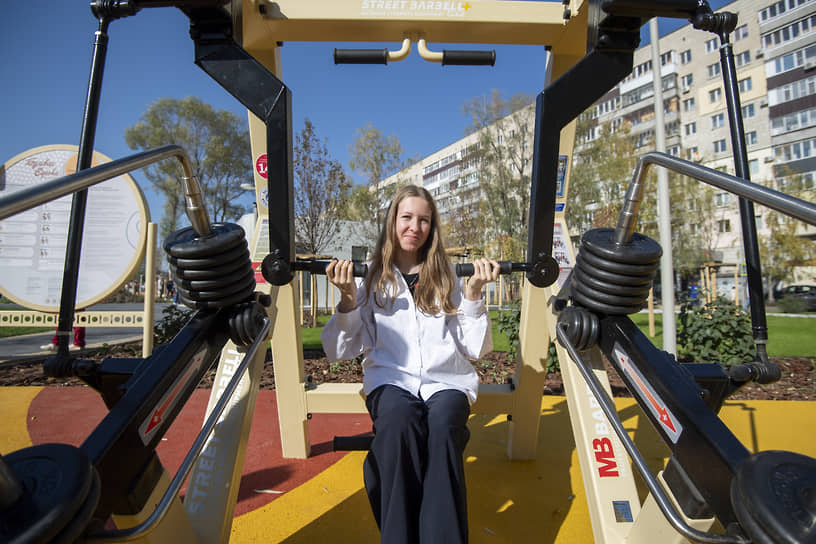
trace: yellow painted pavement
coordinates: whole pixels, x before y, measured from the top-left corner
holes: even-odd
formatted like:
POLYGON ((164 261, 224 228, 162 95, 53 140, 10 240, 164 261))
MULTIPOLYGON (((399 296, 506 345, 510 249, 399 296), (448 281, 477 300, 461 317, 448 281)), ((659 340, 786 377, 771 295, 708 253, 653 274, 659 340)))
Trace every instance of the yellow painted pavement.
MULTIPOLYGON (((470 419, 471 440, 466 451, 466 462, 471 542, 475 544, 523 542, 531 540, 559 544, 592 542, 588 511, 564 397, 544 396, 543 400, 537 460, 509 461, 506 456, 508 424, 505 416, 474 414, 470 419)), ((378 534, 363 487, 362 473, 363 453, 353 452, 310 480, 263 507, 233 519, 231 543, 312 543, 316 541, 367 543, 379 542, 378 534)), ((816 457, 816 439, 809 423, 816 417, 816 402, 772 401, 729 401, 722 409, 721 418, 750 451, 781 449, 816 457)), ((42 388, 0 388, 0 451, 4 454, 32 444, 26 428, 27 406, 42 388)), ((663 467, 667 451, 632 399, 615 399, 621 419, 654 472, 663 467)))

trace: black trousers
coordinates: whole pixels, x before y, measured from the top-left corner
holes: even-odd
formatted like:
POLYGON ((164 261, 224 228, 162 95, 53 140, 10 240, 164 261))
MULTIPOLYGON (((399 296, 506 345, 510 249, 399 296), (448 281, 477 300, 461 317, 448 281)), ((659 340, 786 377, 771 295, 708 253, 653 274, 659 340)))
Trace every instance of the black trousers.
POLYGON ((373 512, 381 533, 381 542, 391 544, 408 543, 466 543, 468 538, 466 495, 463 454, 470 435, 467 425, 470 408, 466 395, 460 391, 448 390, 438 392, 425 401, 396 386, 384 385, 374 390, 366 399, 366 404, 373 421, 375 436, 364 464, 364 481, 373 512))

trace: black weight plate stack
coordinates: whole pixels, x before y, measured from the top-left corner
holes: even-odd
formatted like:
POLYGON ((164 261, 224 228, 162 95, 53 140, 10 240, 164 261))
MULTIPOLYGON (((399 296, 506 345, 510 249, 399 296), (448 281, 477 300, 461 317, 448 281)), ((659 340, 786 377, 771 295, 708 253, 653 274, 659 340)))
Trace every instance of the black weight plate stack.
POLYGON ((165 243, 164 247, 180 299, 186 306, 196 309, 212 310, 245 301, 251 298, 256 286, 248 248, 243 229, 238 225, 230 223, 216 223, 211 226, 212 233, 207 236, 199 236, 190 226, 172 234, 165 243))
POLYGON ((24 492, 19 500, 0 514, 0 542, 8 543, 39 542, 72 542, 77 539, 90 521, 100 496, 99 478, 89 459, 81 449, 65 444, 42 444, 14 452, 3 458, 11 471, 21 482, 24 492))
POLYGON ((597 312, 609 315, 626 315, 637 312, 645 305, 652 282, 658 269, 662 250, 655 240, 635 232, 630 242, 621 245, 615 242, 615 229, 595 229, 586 232, 582 238, 582 245, 577 257, 572 282, 574 300, 580 305, 597 312))
POLYGON ((737 518, 746 533, 755 544, 776 543, 806 544, 816 542, 816 459, 795 453, 784 451, 764 451, 751 456, 741 466, 731 484, 731 498, 737 518))

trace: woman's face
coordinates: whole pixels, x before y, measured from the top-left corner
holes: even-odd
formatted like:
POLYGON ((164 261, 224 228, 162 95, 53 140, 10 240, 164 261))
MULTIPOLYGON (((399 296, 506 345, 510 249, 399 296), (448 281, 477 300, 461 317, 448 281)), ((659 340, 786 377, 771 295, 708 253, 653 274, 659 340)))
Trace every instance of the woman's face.
POLYGON ((408 254, 417 254, 418 250, 424 245, 431 232, 432 211, 428 202, 423 197, 407 197, 400 202, 397 209, 396 224, 396 233, 399 249, 408 254))

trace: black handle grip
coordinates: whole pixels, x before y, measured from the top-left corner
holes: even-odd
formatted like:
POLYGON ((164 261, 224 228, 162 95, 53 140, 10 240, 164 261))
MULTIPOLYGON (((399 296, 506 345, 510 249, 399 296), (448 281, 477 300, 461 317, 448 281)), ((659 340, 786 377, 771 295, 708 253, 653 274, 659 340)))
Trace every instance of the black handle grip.
POLYGON ((365 434, 367 435, 349 436, 337 436, 333 437, 333 451, 368 451, 374 438, 374 434, 365 434))
MULTIPOLYGON (((309 272, 312 274, 326 274, 326 267, 333 261, 325 260, 300 260, 294 262, 292 266, 292 270, 300 270, 309 272)), ((365 277, 367 274, 368 268, 365 263, 353 263, 353 277, 365 277)))
POLYGON ((388 53, 388 49, 338 49, 334 48, 334 64, 382 64, 387 65, 388 53))
POLYGON ((487 51, 451 50, 443 50, 442 55, 442 65, 485 65, 494 66, 496 57, 495 50, 487 51))
MULTIPOLYGON (((499 273, 505 275, 513 272, 524 271, 528 270, 528 264, 522 262, 498 261, 499 266, 500 268, 499 273)), ((455 274, 460 277, 471 276, 474 274, 474 265, 471 263, 460 263, 455 265, 455 274)))
MULTIPOLYGON (((315 274, 325 274, 326 268, 331 262, 327 260, 300 260, 292 263, 292 270, 306 271, 315 274)), ((520 262, 502 261, 498 261, 500 269, 499 273, 506 275, 515 272, 523 272, 529 269, 528 263, 520 262)), ((468 277, 473 275, 475 266, 471 263, 460 263, 455 265, 455 274, 459 277, 468 277)), ((368 266, 364 263, 354 263, 353 268, 353 277, 365 277, 368 272, 368 266)))

